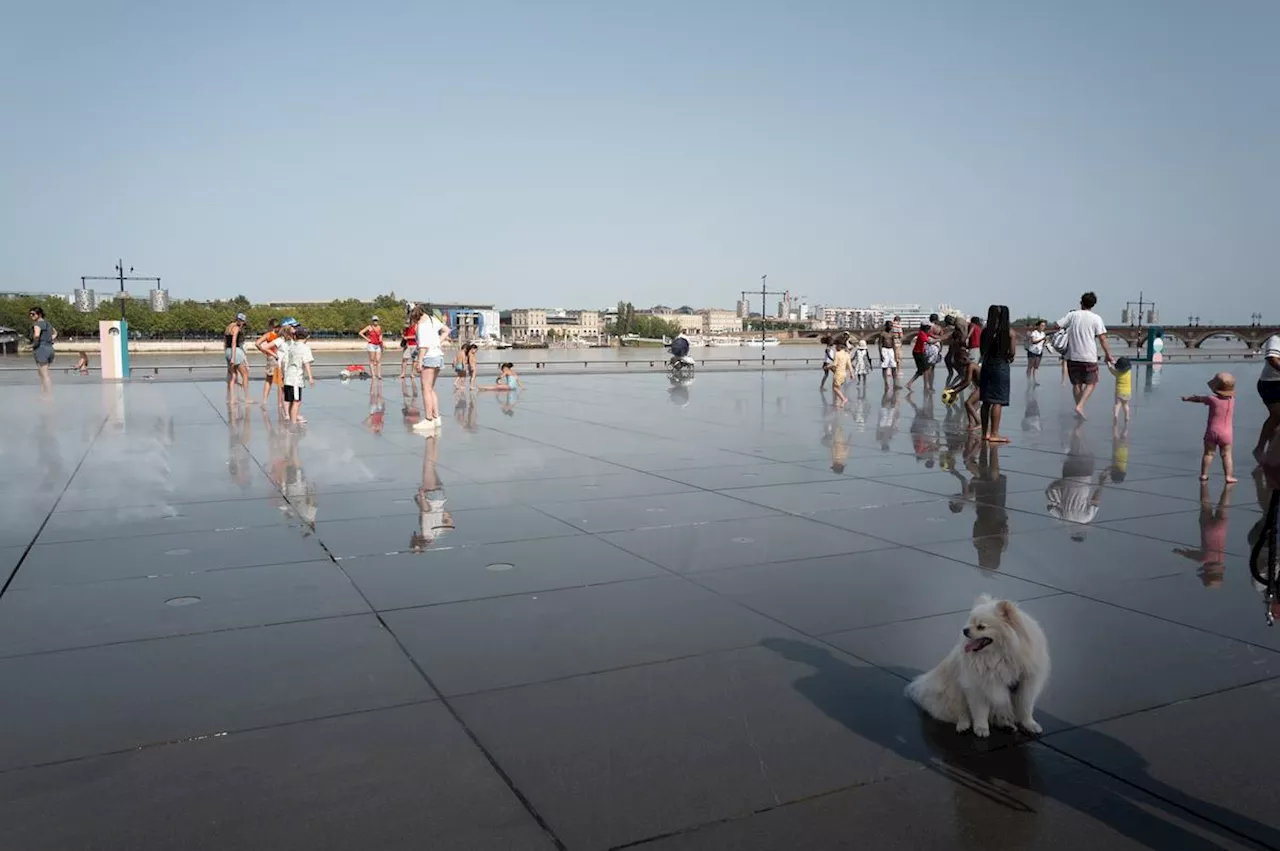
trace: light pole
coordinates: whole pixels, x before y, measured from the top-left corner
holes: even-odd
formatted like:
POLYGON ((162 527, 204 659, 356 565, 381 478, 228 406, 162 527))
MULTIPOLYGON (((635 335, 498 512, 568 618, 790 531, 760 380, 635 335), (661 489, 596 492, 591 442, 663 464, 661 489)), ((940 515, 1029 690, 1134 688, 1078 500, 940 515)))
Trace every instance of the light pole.
MULTIPOLYGON (((764 367, 766 358, 765 353, 767 306, 767 297, 770 295, 780 295, 785 293, 774 291, 767 291, 767 275, 761 275, 761 287, 760 294, 762 299, 760 316, 761 320, 761 366, 764 367)), ((742 300, 747 301, 748 291, 741 291, 742 300)))
MULTIPOLYGON (((119 259, 115 269, 117 274, 113 276, 81 276, 82 289, 86 288, 84 283, 89 280, 110 280, 119 282, 119 293, 118 297, 120 304, 121 320, 126 320, 126 307, 127 295, 125 289, 125 281, 145 281, 154 282, 158 290, 161 282, 160 277, 126 276, 124 272, 123 261, 119 259)), ((133 267, 129 267, 129 271, 133 272, 133 267)))

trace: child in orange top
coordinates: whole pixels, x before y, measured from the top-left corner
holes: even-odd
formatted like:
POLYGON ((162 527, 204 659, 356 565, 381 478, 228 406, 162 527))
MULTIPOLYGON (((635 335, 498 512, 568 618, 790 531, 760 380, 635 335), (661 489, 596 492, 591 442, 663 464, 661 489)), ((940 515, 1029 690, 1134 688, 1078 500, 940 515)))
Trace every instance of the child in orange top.
POLYGON ((1209 396, 1183 396, 1182 401, 1202 403, 1209 407, 1208 421, 1204 438, 1204 454, 1202 458, 1200 480, 1207 481, 1209 469, 1216 451, 1221 455, 1226 483, 1235 483, 1232 453, 1235 382, 1231 373, 1219 372, 1207 384, 1214 393, 1209 396))

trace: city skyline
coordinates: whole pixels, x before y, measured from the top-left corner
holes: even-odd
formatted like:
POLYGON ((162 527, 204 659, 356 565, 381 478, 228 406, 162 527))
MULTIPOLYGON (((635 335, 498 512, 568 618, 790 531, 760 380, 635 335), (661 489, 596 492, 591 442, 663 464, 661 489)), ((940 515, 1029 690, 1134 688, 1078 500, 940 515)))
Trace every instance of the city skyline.
POLYGON ((451 301, 583 305, 628 301, 726 306, 768 274, 770 289, 805 293, 811 304, 867 305, 904 292, 914 301, 1062 315, 1084 289, 1096 290, 1109 320, 1141 290, 1158 301, 1163 316, 1280 314, 1280 244, 1272 237, 1280 208, 1268 178, 1280 169, 1280 114, 1272 81, 1280 77, 1280 3, 1239 0, 1229 10, 1182 0, 1030 5, 1006 0, 918 7, 874 2, 763 7, 724 2, 617 4, 483 2, 458 6, 377 2, 360 6, 232 3, 215 8, 131 4, 30 4, 14 9, 0 38, 0 67, 12 84, 0 98, 16 132, 0 140, 7 203, 0 206, 2 289, 65 291, 85 275, 107 274, 120 254, 141 275, 161 275, 173 298, 207 299, 242 292, 257 301, 366 297, 392 290, 451 301))

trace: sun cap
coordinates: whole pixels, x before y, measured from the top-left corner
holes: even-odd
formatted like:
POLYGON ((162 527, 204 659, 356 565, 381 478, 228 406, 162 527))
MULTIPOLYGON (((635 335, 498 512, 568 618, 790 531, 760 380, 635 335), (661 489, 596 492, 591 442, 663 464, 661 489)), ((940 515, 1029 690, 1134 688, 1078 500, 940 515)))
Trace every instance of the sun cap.
POLYGON ((242 322, 247 322, 247 315, 241 312, 236 314, 236 320, 242 322))

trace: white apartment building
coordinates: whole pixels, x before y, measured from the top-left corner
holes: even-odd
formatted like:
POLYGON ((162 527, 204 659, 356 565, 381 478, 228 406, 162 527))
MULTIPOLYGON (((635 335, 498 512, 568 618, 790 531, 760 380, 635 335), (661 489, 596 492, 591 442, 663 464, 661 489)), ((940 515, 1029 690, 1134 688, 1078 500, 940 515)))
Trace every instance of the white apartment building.
POLYGON ((828 307, 824 306, 814 308, 816 321, 825 328, 847 330, 871 330, 880 328, 885 318, 884 314, 876 309, 868 308, 844 307, 828 307))
POLYGON ((697 312, 702 320, 701 333, 706 336, 739 333, 742 329, 742 320, 737 311, 706 308, 697 312))
POLYGON ((552 339, 598 339, 603 331, 600 311, 592 310, 531 309, 514 309, 510 311, 510 339, 514 341, 538 341, 552 339))

